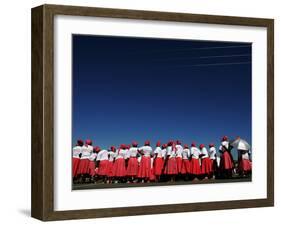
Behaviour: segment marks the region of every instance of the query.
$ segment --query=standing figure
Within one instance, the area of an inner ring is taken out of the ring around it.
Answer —
[[[167,151],[165,170],[164,172],[169,178],[171,182],[175,181],[175,177],[178,173],[177,165],[176,154],[176,146],[174,142],[173,141],[169,141],[171,142],[168,142]]]
[[[212,166],[211,171],[211,177],[212,177],[217,174],[218,167],[217,166],[217,160],[216,162],[217,157],[215,145],[212,143],[210,144],[209,145],[209,153],[211,165]]]
[[[108,165],[107,176],[108,180],[107,183],[112,183],[112,180],[114,176],[114,169],[113,169],[115,157],[116,157],[116,150],[115,146],[111,146],[109,151],[108,152]]]
[[[86,140],[84,145],[82,147],[81,152],[81,156],[80,163],[78,169],[78,175],[80,175],[80,179],[79,177],[80,182],[86,182],[90,179],[89,176],[89,168],[90,162],[89,158],[93,151],[92,141],[90,140]]]
[[[181,174],[182,167],[183,163],[183,148],[180,141],[178,139],[176,142],[176,147],[175,145],[176,151],[176,155],[177,169],[177,173],[180,174]]]
[[[200,147],[201,155],[201,175],[205,178],[211,177],[210,176],[212,172],[212,167],[211,162],[209,156],[209,154],[204,144],[200,144],[199,149]]]
[[[108,156],[108,150],[106,149],[101,150],[100,147],[96,147],[97,157],[96,159],[97,163],[97,174],[99,177],[103,182],[104,184],[107,180],[108,170],[108,161],[109,163]]]
[[[82,147],[84,142],[81,140],[77,140],[77,144],[73,147],[72,154],[72,174],[73,182],[76,182],[78,174],[78,169],[80,161],[80,156],[82,151]]]
[[[126,161],[127,155],[127,146],[125,144],[121,144],[117,152],[115,160],[113,169],[114,173],[114,176],[116,180],[115,182],[117,183],[120,182],[125,182],[126,172],[125,159]]]
[[[138,162],[137,158],[138,152],[138,143],[136,142],[132,142],[132,147],[130,147],[127,153],[127,158],[129,159],[128,161],[127,172],[126,174],[128,178],[128,182],[136,182],[135,180],[137,176],[138,172]]]
[[[252,162],[250,161],[250,157],[249,150],[239,150],[238,148],[238,169],[241,176],[246,176],[250,175],[252,168]]]
[[[141,181],[143,183],[149,181],[150,176],[151,172],[151,159],[152,151],[153,151],[150,145],[150,141],[145,141],[145,142],[144,146],[143,146],[138,149],[140,154],[142,155],[138,172],[138,177]]]
[[[96,170],[96,166],[95,162],[97,155],[96,150],[95,152],[95,148],[94,148],[90,156],[89,157],[89,166],[88,173],[89,171],[90,180],[91,182],[95,182]]]
[[[232,171],[234,167],[233,158],[231,154],[231,147],[229,144],[228,137],[226,136],[224,136],[221,141],[220,151],[222,154],[221,153],[220,168],[221,172],[223,177],[226,178],[231,178],[232,176]]]
[[[191,145],[191,164],[190,173],[192,177],[192,179],[197,178],[201,175],[201,171],[200,166],[199,157],[201,153],[199,149],[197,148],[195,143],[193,142]]]
[[[161,143],[159,140],[156,145],[156,147],[154,151],[154,171],[156,183],[160,181],[160,178],[163,172],[164,160],[164,158],[166,150],[166,144],[163,144],[161,149]]]
[[[189,148],[187,144],[185,144],[184,147],[182,154],[183,162],[181,170],[181,174],[186,176],[185,180],[189,175],[191,170],[191,165],[190,161],[191,153]]]

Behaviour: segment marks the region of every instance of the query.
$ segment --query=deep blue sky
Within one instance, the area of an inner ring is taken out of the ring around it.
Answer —
[[[212,142],[219,144],[220,138],[224,135],[235,137],[239,135],[251,143],[251,43],[220,42],[164,39],[124,37],[73,35],[73,144],[78,139],[92,138],[95,144],[104,148],[122,143],[131,143],[134,139],[141,144],[147,139],[151,140],[153,145],[159,140],[163,142],[172,139],[179,139],[189,144],[193,141],[206,144]]]

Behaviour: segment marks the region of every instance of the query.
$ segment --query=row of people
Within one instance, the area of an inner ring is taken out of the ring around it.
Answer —
[[[97,146],[93,147],[91,140],[86,140],[84,145],[83,140],[78,140],[76,145],[73,149],[73,174],[74,182],[78,181],[82,182],[86,179],[94,180],[99,179],[104,182],[110,183],[113,182],[125,182],[123,181],[136,182],[161,181],[165,178],[173,182],[178,175],[185,176],[189,176],[189,178],[213,178],[214,175],[226,177],[228,178],[232,176],[232,172],[234,168],[234,162],[231,153],[231,147],[229,144],[228,138],[224,135],[219,148],[220,156],[218,155],[214,144],[209,144],[209,150],[202,143],[198,148],[193,141],[190,148],[186,143],[183,147],[180,141],[170,141],[166,144],[162,144],[158,141],[154,150],[152,148],[149,141],[145,141],[144,146],[138,147],[138,142],[132,142],[132,145],[121,144],[117,150],[113,145],[108,151]],[[251,164],[248,151],[240,151],[239,164],[238,170],[243,173],[249,173],[251,170]]]

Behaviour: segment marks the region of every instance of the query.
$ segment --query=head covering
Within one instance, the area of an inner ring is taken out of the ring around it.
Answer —
[[[168,146],[172,146],[173,145],[173,141],[171,139],[168,143]]]
[[[125,148],[130,149],[131,145],[129,144],[125,146],[127,147]]]
[[[194,142],[192,142],[191,146],[194,147],[196,147],[196,143]]]
[[[199,148],[201,149],[206,146],[204,144],[200,144]]]
[[[92,145],[92,140],[88,139],[84,142],[88,145]]]
[[[228,137],[227,136],[223,136],[221,140],[222,141],[228,141]]]
[[[148,140],[146,140],[144,144],[146,146],[150,146],[150,141]]]
[[[159,147],[161,146],[161,142],[159,141],[157,141],[156,146]]]
[[[184,146],[185,149],[188,149],[189,147],[186,143]]]
[[[121,144],[120,147],[120,149],[126,149],[126,145],[125,144]]]
[[[163,144],[162,147],[163,149],[167,147],[167,144]]]
[[[116,150],[115,146],[111,146],[110,149],[112,152],[115,152]]]
[[[210,149],[212,147],[214,147],[214,145],[215,144],[211,143],[209,145]]]
[[[177,145],[181,145],[181,143],[178,139],[176,142]]]
[[[139,144],[135,141],[133,141],[132,144],[133,147],[137,147],[138,145]]]
[[[98,146],[97,146],[93,149],[97,152],[98,152],[102,149]]]
[[[79,140],[81,139],[77,140],[77,145],[79,146],[83,146],[84,143],[83,140]]]

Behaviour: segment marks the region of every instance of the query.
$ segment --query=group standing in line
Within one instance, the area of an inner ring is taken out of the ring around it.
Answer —
[[[233,147],[230,144],[228,137],[224,136],[221,140],[221,144],[218,151],[213,143],[208,145],[208,149],[203,143],[198,146],[193,141],[190,148],[187,144],[182,145],[180,141],[170,141],[161,145],[160,141],[157,142],[154,150],[151,146],[150,141],[145,141],[144,145],[139,147],[137,142],[133,141],[131,145],[122,144],[117,148],[112,146],[108,149],[102,149],[98,146],[93,146],[92,140],[78,140],[76,145],[73,148],[72,168],[73,182],[76,183],[143,183],[186,180],[232,178],[233,173],[237,173],[241,176],[247,176],[251,174],[252,165],[250,158],[250,150],[238,150],[238,165],[234,162],[231,151]]]

